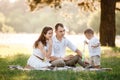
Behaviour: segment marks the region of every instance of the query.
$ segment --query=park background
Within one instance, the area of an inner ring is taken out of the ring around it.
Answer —
[[[56,23],[60,22],[64,24],[66,29],[66,34],[65,36],[71,41],[83,52],[84,45],[83,43],[85,39],[83,33],[86,28],[92,28],[95,32],[95,36],[99,37],[100,16],[100,3],[96,1],[95,6],[96,10],[92,11],[84,11],[74,4],[70,2],[66,2],[62,3],[62,4],[64,8],[56,9],[47,6],[31,12],[26,1],[27,0],[0,0],[0,69],[0,79],[3,80],[114,80],[119,80],[120,70],[119,66],[120,64],[120,22],[119,24],[120,18],[120,11],[116,11],[116,37],[115,44],[116,42],[116,47],[101,47],[102,49],[102,59],[101,61],[102,67],[109,67],[113,68],[113,71],[109,72],[83,72],[63,71],[57,71],[53,72],[47,71],[26,71],[12,70],[14,71],[7,69],[8,65],[18,65],[25,66],[27,60],[32,53],[33,46],[34,42],[38,37],[40,34],[43,27],[48,26],[54,27]],[[88,55],[87,48],[87,46],[85,46],[86,53],[86,57]],[[120,3],[117,3],[115,6],[120,7]],[[73,53],[68,49],[67,49],[67,53]]]

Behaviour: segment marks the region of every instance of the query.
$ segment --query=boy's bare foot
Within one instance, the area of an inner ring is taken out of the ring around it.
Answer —
[[[94,66],[94,68],[100,69],[101,68],[98,64],[98,66]]]

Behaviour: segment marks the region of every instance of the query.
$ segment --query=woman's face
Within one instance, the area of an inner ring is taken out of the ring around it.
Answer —
[[[46,34],[45,33],[45,37],[48,41],[51,37],[52,39],[53,34],[53,30],[48,30]]]

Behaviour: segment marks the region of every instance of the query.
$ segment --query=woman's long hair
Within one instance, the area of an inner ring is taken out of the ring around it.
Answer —
[[[43,45],[46,46],[46,40],[45,36],[49,30],[54,30],[50,27],[46,27],[48,26],[44,27],[41,34],[37,40],[35,41],[34,46],[36,49],[38,47],[38,43],[41,42],[42,42]]]

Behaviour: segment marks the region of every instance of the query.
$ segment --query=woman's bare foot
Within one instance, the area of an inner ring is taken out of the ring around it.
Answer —
[[[27,65],[23,68],[26,69],[35,69],[29,65]]]

